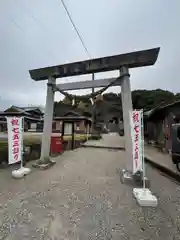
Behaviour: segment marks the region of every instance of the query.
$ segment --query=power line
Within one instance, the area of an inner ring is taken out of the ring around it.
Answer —
[[[26,33],[24,29],[16,22],[16,20],[10,17],[9,18],[15,27],[19,29],[17,30],[20,30],[22,34],[26,35]],[[47,55],[51,55],[53,59],[55,58],[58,62],[58,58],[55,56],[53,52],[52,52],[47,49],[46,50]]]
[[[39,26],[43,31],[44,29],[45,34],[46,33],[50,30],[48,29],[43,25],[41,21],[39,21],[29,9],[30,8],[28,8],[23,4],[25,3],[19,2],[19,4],[20,4],[23,9],[24,7],[24,9],[34,21],[38,26],[39,24]],[[57,57],[54,53],[55,52],[50,52],[50,55],[55,59],[57,60],[55,61],[59,61]]]
[[[79,32],[73,20],[72,19],[71,15],[70,14],[64,1],[65,0],[61,0],[61,1],[66,12],[69,18],[69,19],[71,22],[80,40],[82,44],[90,59],[92,58],[86,46],[84,41]]]
[[[15,26],[24,34],[25,34],[25,32],[23,28],[21,28],[21,26],[12,18],[10,18],[11,21],[14,25]]]

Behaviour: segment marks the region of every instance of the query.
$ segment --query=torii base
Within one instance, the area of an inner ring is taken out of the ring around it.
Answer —
[[[33,164],[32,166],[35,168],[37,168],[41,170],[45,170],[50,168],[51,167],[56,164],[56,162],[52,160],[50,158],[48,159],[42,159],[44,160],[40,159]]]
[[[122,184],[125,184],[130,185],[136,187],[143,187],[143,180],[142,173],[133,174],[133,173],[125,169],[121,169],[123,170],[120,170],[120,179]],[[150,188],[150,182],[148,178],[146,176],[145,179],[145,186],[146,188]]]

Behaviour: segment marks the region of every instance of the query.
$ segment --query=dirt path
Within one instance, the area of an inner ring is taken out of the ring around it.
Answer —
[[[131,239],[135,240],[144,239],[164,239],[166,240],[177,239],[178,233],[176,227],[166,213],[159,207],[156,209],[142,209],[138,207],[132,196],[132,189],[126,185],[122,185],[119,180],[118,169],[123,167],[125,162],[125,157],[124,152],[95,149],[82,148],[71,152],[67,152],[56,159],[57,163],[53,168],[45,171],[34,170],[25,180],[13,180],[10,176],[10,171],[3,171],[0,177],[4,179],[0,185],[0,201],[2,205],[0,207],[0,239],[16,240],[23,239],[46,239],[44,240],[54,239],[62,240],[69,239],[118,239]],[[160,176],[159,182],[164,177]]]

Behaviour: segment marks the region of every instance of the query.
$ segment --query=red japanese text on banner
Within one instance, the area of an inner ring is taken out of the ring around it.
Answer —
[[[21,117],[7,117],[8,138],[8,142],[9,160],[9,164],[13,164],[21,161],[22,159],[22,155],[23,147],[22,143],[24,142],[22,141],[23,135],[23,118]]]
[[[130,112],[131,125],[131,129],[132,145],[133,167],[133,173],[135,173],[138,171],[142,171],[142,125],[141,127],[142,119],[142,111],[135,111],[137,110]]]

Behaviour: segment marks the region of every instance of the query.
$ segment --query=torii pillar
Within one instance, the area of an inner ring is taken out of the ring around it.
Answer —
[[[133,169],[131,168],[133,167],[132,160],[132,145],[131,132],[130,113],[133,110],[132,105],[131,89],[130,84],[130,78],[129,71],[128,67],[126,67],[124,66],[120,68],[120,75],[124,76],[121,83],[121,96],[122,102],[123,116],[124,132],[125,140],[126,158],[127,162],[126,163],[126,169],[130,172],[132,172]]]
[[[55,163],[49,158],[51,141],[52,129],[53,116],[54,108],[54,95],[53,84],[57,83],[56,82],[56,79],[53,77],[49,77],[47,85],[46,105],[45,109],[44,122],[42,140],[41,148],[41,152],[40,161],[37,163],[44,165],[49,164],[47,165],[52,165]]]

